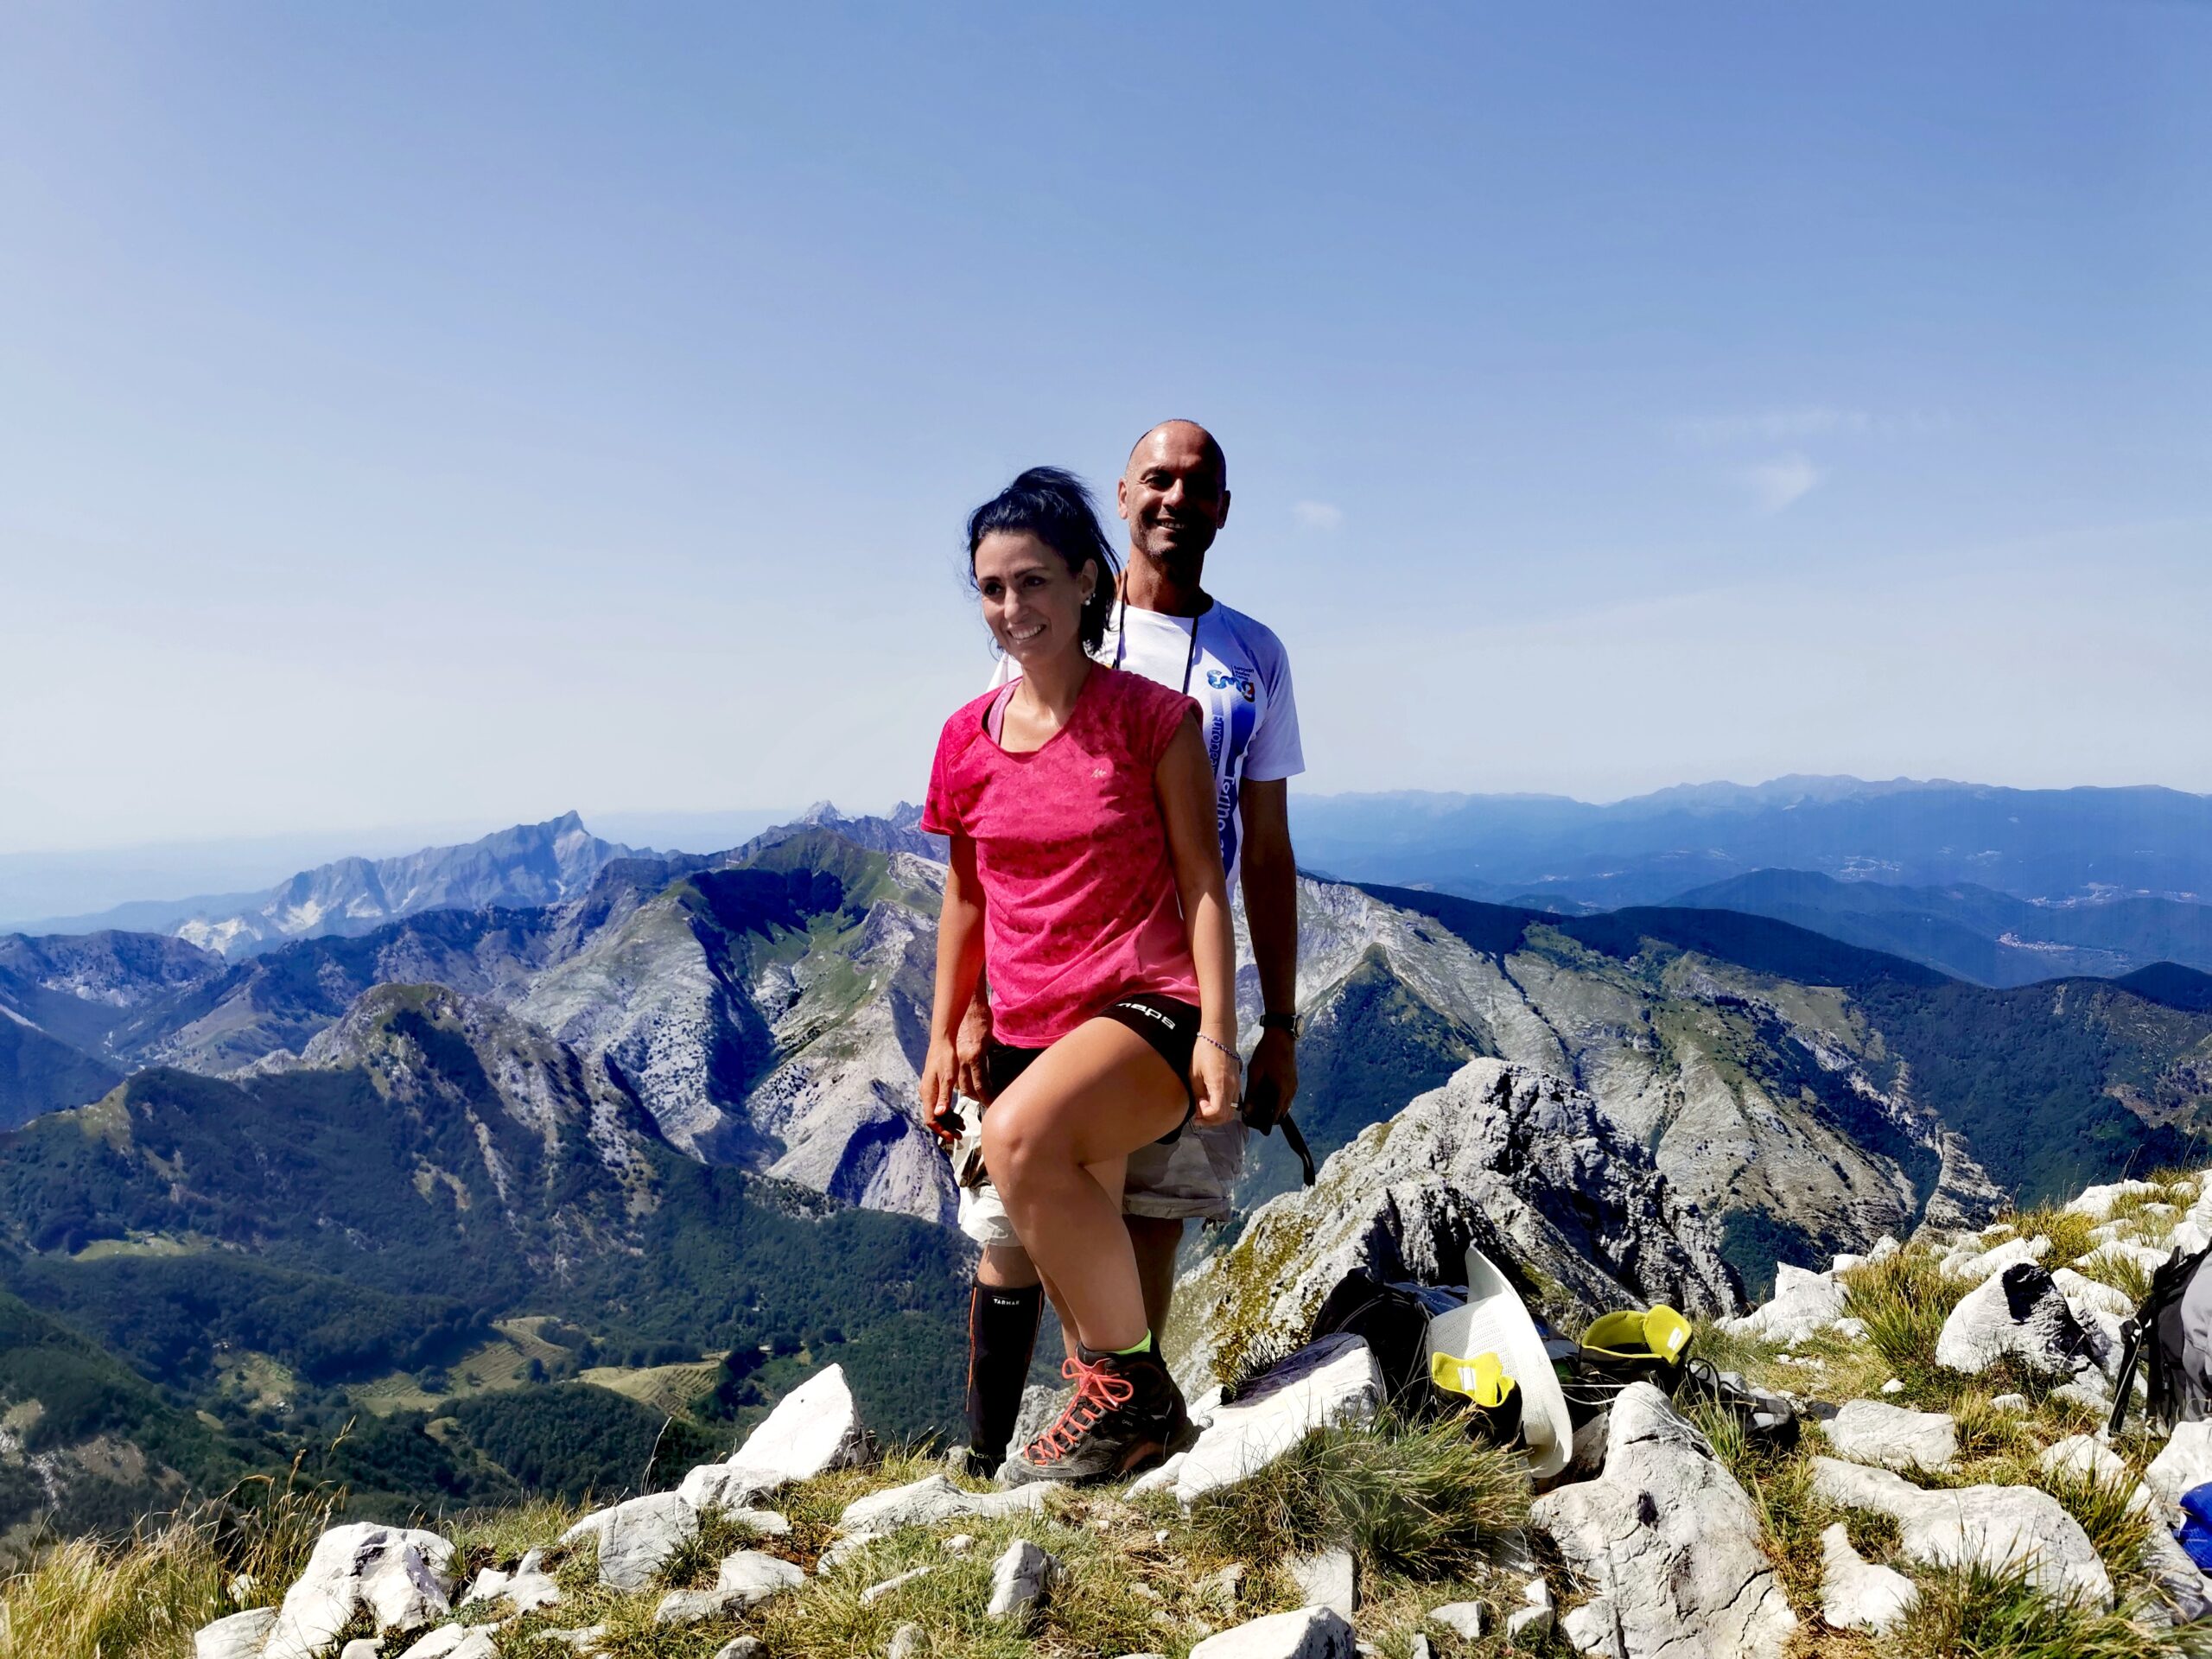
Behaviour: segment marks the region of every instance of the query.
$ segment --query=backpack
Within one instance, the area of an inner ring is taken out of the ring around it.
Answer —
[[[1403,1415],[1420,1415],[1430,1409],[1427,1337],[1431,1318],[1461,1300],[1460,1294],[1419,1285],[1381,1282],[1360,1269],[1347,1273],[1329,1293],[1315,1315],[1310,1333],[1312,1339],[1338,1332],[1361,1336],[1374,1355],[1382,1375],[1388,1402]]]
[[[1516,1445],[1520,1431],[1520,1396],[1513,1381],[1500,1375],[1495,1355],[1484,1355],[1489,1368],[1478,1377],[1479,1360],[1450,1362],[1429,1352],[1431,1321],[1465,1301],[1464,1289],[1377,1281],[1363,1271],[1353,1270],[1333,1287],[1313,1319],[1313,1338],[1339,1332],[1361,1336],[1376,1358],[1389,1408],[1407,1421],[1425,1422],[1452,1414],[1461,1418],[1470,1435],[1496,1445]]]
[[[2138,1363],[2143,1365],[2147,1388],[2146,1415],[2169,1430],[2178,1422],[2200,1421],[2212,1415],[2212,1272],[2204,1271],[2212,1247],[2184,1257],[2178,1250],[2153,1273],[2149,1292],[2133,1316],[2121,1325],[2122,1359],[2109,1433],[2119,1434],[2132,1400]]]

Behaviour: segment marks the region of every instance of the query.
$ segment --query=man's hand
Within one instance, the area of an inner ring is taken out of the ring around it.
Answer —
[[[988,1103],[989,1098],[985,1086],[986,1076],[982,1058],[992,1039],[992,1024],[988,1000],[979,992],[972,1001],[956,1035],[954,1047],[955,1067],[954,1080],[959,1091],[979,1102]]]
[[[1299,1085],[1295,1045],[1289,1032],[1272,1028],[1263,1031],[1247,1065],[1244,1087],[1248,1097],[1262,1092],[1264,1086],[1271,1085],[1274,1090],[1278,1115],[1288,1112]]]

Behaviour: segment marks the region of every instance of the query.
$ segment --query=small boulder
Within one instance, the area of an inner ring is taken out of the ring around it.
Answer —
[[[600,1581],[613,1589],[632,1592],[645,1588],[670,1558],[699,1535],[700,1513],[678,1492],[662,1492],[633,1498],[585,1517],[564,1534],[561,1541],[567,1545],[594,1535],[598,1539]]]
[[[1978,1374],[2008,1355],[2034,1371],[2045,1376],[2066,1376],[2090,1363],[2088,1339],[2047,1272],[2032,1262],[2021,1262],[1986,1281],[1961,1300],[1946,1319],[1934,1356],[1939,1366],[1968,1374]]]
[[[379,1634],[417,1630],[450,1612],[452,1544],[430,1532],[357,1522],[330,1529],[319,1538],[306,1567],[287,1593],[270,1631],[262,1659],[322,1659],[341,1630],[365,1608]]]
[[[2159,1517],[2170,1529],[2182,1525],[2181,1497],[2196,1487],[2212,1481],[2212,1420],[2177,1423],[2164,1446],[2145,1468],[2145,1481],[2157,1503]]]
[[[711,1659],[768,1659],[767,1649],[764,1643],[757,1637],[743,1636],[734,1639],[717,1650]]]
[[[861,1592],[859,1599],[862,1605],[868,1605],[888,1595],[904,1586],[933,1572],[936,1567],[925,1564],[870,1586]]]
[[[1840,1522],[1828,1527],[1821,1535],[1823,1555],[1822,1619],[1832,1627],[1882,1632],[1894,1626],[1917,1599],[1917,1590],[1910,1579],[1891,1568],[1866,1561],[1851,1545],[1846,1527]]]
[[[1541,1579],[1531,1580],[1525,1587],[1521,1605],[1506,1611],[1503,1626],[1510,1643],[1537,1639],[1549,1633],[1553,1626],[1554,1613],[1548,1586]]]
[[[2158,1190],[2152,1183],[2138,1179],[2126,1179],[2116,1183],[2091,1185],[2062,1208],[2063,1213],[2080,1216],[2101,1223],[2108,1220],[2116,1204],[2121,1197],[2149,1194]]]
[[[257,1608],[237,1613],[215,1621],[198,1630],[194,1637],[194,1659],[260,1659],[278,1616],[276,1608]]]
[[[1308,1554],[1294,1554],[1285,1560],[1285,1568],[1298,1588],[1300,1605],[1330,1607],[1350,1620],[1356,1611],[1357,1579],[1355,1559],[1349,1548],[1338,1547]]]
[[[761,1491],[810,1479],[838,1468],[863,1466],[874,1459],[874,1440],[862,1424],[840,1365],[832,1363],[783,1398],[728,1461],[730,1465],[773,1478]]]
[[[958,1487],[949,1477],[938,1473],[901,1486],[867,1495],[848,1504],[839,1518],[840,1534],[880,1537],[910,1526],[927,1525],[957,1517],[997,1518],[1040,1510],[1049,1488],[1041,1482],[989,1493],[973,1493]]]
[[[2042,1472],[2115,1485],[2126,1484],[2133,1478],[2126,1463],[2111,1449],[2089,1434],[2075,1434],[2058,1440],[2040,1454],[2037,1464]]]
[[[986,1612],[993,1618],[1026,1618],[1045,1594],[1059,1566],[1055,1559],[1040,1547],[1027,1540],[1016,1539],[994,1563],[992,1589]]]
[[[1894,1470],[1918,1469],[1933,1471],[1947,1469],[1956,1457],[1959,1445],[1955,1421],[1948,1414],[1910,1410],[1870,1400],[1856,1400],[1845,1404],[1824,1427],[1828,1440],[1844,1457]]]
[[[2011,1239],[1988,1250],[1955,1257],[1945,1257],[1940,1269],[1946,1277],[1979,1283],[2021,1262],[2038,1262],[2050,1252],[2050,1238],[2039,1236],[2031,1239]]]
[[[1244,1480],[1289,1451],[1312,1429],[1327,1426],[1372,1422],[1382,1399],[1382,1381],[1377,1363],[1364,1340],[1346,1332],[1325,1337],[1291,1355],[1249,1385],[1234,1403],[1223,1405],[1179,1465],[1175,1489],[1177,1498],[1186,1506],[1205,1493]]]
[[[382,1659],[383,1643],[380,1638],[362,1637],[348,1641],[340,1651],[339,1659]]]
[[[1989,1403],[1993,1409],[2012,1414],[2028,1414],[2032,1409],[2031,1403],[2025,1395],[2018,1393],[2006,1393],[1993,1396]]]
[[[894,1630],[886,1650],[886,1659],[913,1659],[919,1654],[925,1636],[924,1629],[919,1624],[909,1622],[901,1624]]]
[[[804,1584],[806,1574],[798,1565],[759,1551],[742,1550],[724,1558],[717,1568],[717,1592],[735,1599],[741,1605],[749,1607]]]
[[[1846,1293],[1831,1274],[1777,1263],[1775,1293],[1770,1300],[1742,1318],[1721,1320],[1722,1328],[1729,1332],[1794,1346],[1847,1316]]]
[[[1649,1382],[1624,1388],[1612,1404],[1603,1473],[1594,1481],[1560,1488],[1535,1500],[1530,1524],[1552,1538],[1569,1569],[1600,1592],[1564,1621],[1569,1637],[1586,1649],[1616,1632],[1630,1656],[1697,1652],[1718,1659],[1778,1659],[1797,1624],[1764,1552],[1762,1525],[1751,1501],[1704,1438]]]
[[[1490,1611],[1485,1604],[1472,1599],[1443,1604],[1431,1609],[1427,1617],[1428,1620],[1450,1631],[1465,1642],[1474,1643],[1486,1633],[1490,1624]]]
[[[397,1659],[497,1659],[497,1647],[489,1629],[449,1624],[435,1629],[398,1655]]]
[[[656,1626],[666,1628],[684,1628],[730,1617],[741,1605],[738,1599],[718,1590],[697,1590],[677,1589],[666,1593],[657,1606],[652,1621]]]
[[[1824,1457],[1814,1459],[1813,1489],[1816,1496],[1843,1507],[1871,1510],[1891,1515],[1899,1524],[1901,1547],[1906,1557],[1929,1565],[1951,1567],[1981,1565],[1996,1571],[2020,1564],[2038,1588],[2051,1596],[2077,1595],[2101,1608],[2113,1604],[2113,1588],[2108,1573],[2078,1522],[2050,1495],[2031,1487],[1978,1486],[1936,1491],[1918,1488],[1894,1473]]]
[[[676,1491],[701,1514],[750,1512],[753,1501],[780,1484],[771,1472],[724,1462],[693,1467]]]
[[[1356,1647],[1352,1627],[1334,1610],[1317,1607],[1267,1616],[1206,1638],[1191,1648],[1188,1659],[1355,1659]]]

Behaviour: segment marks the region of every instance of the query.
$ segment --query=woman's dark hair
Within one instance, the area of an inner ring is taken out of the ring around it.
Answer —
[[[983,537],[995,532],[1030,533],[1059,555],[1071,573],[1079,575],[1085,564],[1095,562],[1099,568],[1094,592],[1080,614],[1079,639],[1086,652],[1096,652],[1102,645],[1114,602],[1118,566],[1086,486],[1076,475],[1060,467],[1039,467],[1027,469],[998,494],[973,511],[968,518],[967,538],[972,582],[975,556]]]

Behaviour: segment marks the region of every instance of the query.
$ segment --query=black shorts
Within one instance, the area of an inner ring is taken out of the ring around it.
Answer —
[[[1173,1144],[1195,1113],[1195,1099],[1190,1079],[1201,1010],[1188,1002],[1158,994],[1135,994],[1116,1001],[1095,1017],[1111,1019],[1142,1036],[1168,1064],[1186,1090],[1186,1109],[1182,1121],[1157,1143]],[[993,1042],[983,1055],[984,1080],[994,1100],[1046,1050],[1016,1047]]]

